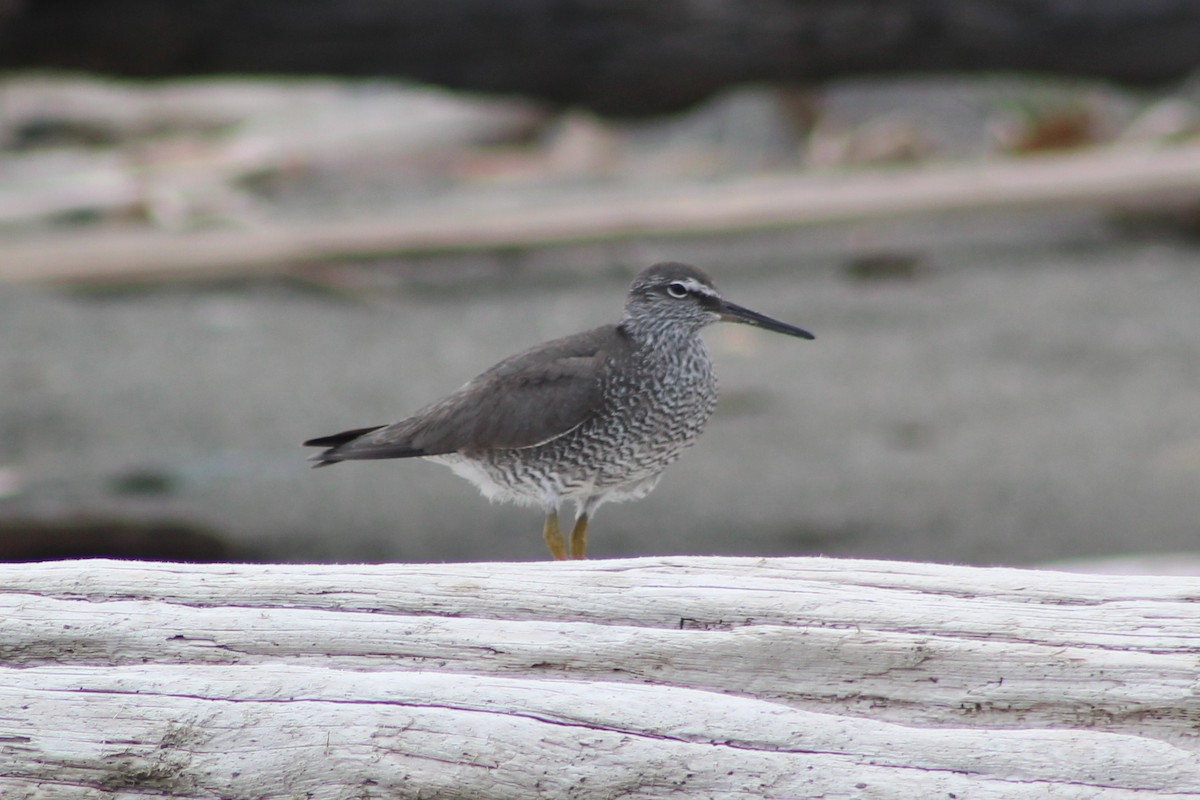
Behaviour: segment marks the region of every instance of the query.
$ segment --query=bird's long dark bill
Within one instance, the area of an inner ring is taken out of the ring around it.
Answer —
[[[799,338],[811,340],[815,338],[810,332],[751,310],[723,300],[718,312],[722,321],[742,323],[762,328],[767,330],[792,336]]]

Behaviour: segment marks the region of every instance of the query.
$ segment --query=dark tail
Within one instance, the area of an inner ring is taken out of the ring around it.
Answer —
[[[314,468],[326,466],[340,462],[345,459],[338,456],[336,452],[338,448],[374,431],[381,429],[386,426],[374,426],[344,431],[336,434],[311,439],[304,442],[304,446],[329,448],[310,459],[315,461]]]

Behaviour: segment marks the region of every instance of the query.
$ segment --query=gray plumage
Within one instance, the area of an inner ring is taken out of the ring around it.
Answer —
[[[475,485],[491,500],[539,506],[555,516],[563,500],[573,500],[584,523],[602,503],[640,498],[653,488],[663,470],[697,439],[715,407],[718,393],[716,374],[699,330],[717,320],[741,322],[808,339],[812,334],[724,301],[705,272],[685,264],[663,263],[644,270],[631,285],[622,322],[547,342],[500,362],[453,393],[393,425],[357,429],[308,441],[304,444],[328,448],[314,458],[320,467],[347,460],[421,457],[445,464]]]

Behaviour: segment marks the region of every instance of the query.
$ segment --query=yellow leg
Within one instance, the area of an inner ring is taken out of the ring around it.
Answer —
[[[560,529],[557,511],[552,511],[546,515],[544,526],[544,539],[551,555],[554,560],[560,561],[568,558],[563,536]]]
[[[577,520],[571,534],[570,541],[570,558],[578,560],[582,560],[586,558],[587,533],[588,521],[587,514],[582,514]]]

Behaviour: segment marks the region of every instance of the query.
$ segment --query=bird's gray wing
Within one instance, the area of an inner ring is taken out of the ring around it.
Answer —
[[[600,410],[603,401],[602,381],[613,360],[628,344],[623,334],[612,325],[543,344],[501,362],[445,398],[421,410],[409,418],[395,424],[365,431],[322,455],[328,461],[395,458],[530,447],[548,442],[573,430]]]

